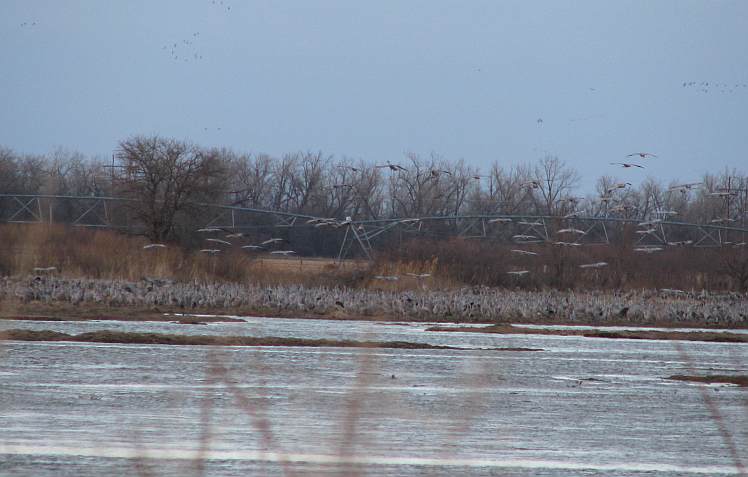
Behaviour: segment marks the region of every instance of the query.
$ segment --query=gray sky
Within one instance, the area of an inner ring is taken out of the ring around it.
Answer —
[[[508,164],[535,160],[548,151],[580,170],[587,191],[598,176],[609,173],[636,183],[650,175],[664,179],[693,180],[703,173],[733,166],[746,171],[748,143],[748,1],[440,1],[322,1],[136,0],[0,0],[0,144],[24,153],[45,153],[58,146],[108,157],[118,141],[134,134],[156,134],[247,152],[283,153],[310,149],[374,161],[399,160],[404,152],[436,153],[486,169],[493,160]],[[609,164],[635,151],[655,152],[660,158],[646,161],[647,170],[620,170]],[[709,87],[682,85],[690,81],[709,82]]]

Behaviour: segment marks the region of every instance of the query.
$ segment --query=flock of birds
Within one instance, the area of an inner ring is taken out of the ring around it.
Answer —
[[[171,42],[163,46],[162,45],[162,50],[167,51],[172,59],[176,61],[186,62],[203,60],[203,56],[197,48],[196,43],[200,38],[200,32],[194,32],[189,39],[185,39],[175,42]]]
[[[662,222],[672,215],[677,215],[676,211],[658,209],[654,211],[656,218],[638,223],[635,233],[640,236],[639,244],[647,237],[656,238],[658,242],[672,246],[685,246],[694,244],[691,240],[665,242],[663,238],[656,236],[657,232],[662,230]],[[631,182],[620,182],[608,187],[603,195],[598,200],[606,206],[606,212],[629,214],[636,206],[622,202],[613,206],[610,204],[615,201],[614,192],[631,187]],[[573,227],[561,228],[556,233],[560,235],[573,237],[572,241],[559,240],[551,242],[553,245],[567,247],[578,247],[582,244],[578,241],[588,232]],[[515,243],[520,244],[529,244],[546,242],[540,235],[518,234],[513,236]],[[701,186],[703,182],[692,182],[673,186],[668,189],[668,193],[677,192],[685,194]],[[708,198],[729,198],[737,195],[737,189],[725,188],[706,194]],[[664,250],[664,246],[654,245],[639,245],[632,248],[635,253],[650,254]],[[657,158],[657,155],[649,152],[634,152],[625,157],[645,159]],[[581,269],[599,269],[609,265],[605,262],[595,262],[577,265]],[[538,256],[538,252],[522,249],[512,249],[511,253],[528,257]],[[541,188],[541,183],[537,179],[523,182],[522,186],[529,190]],[[644,168],[644,166],[633,162],[612,162],[611,165],[619,165],[624,168]],[[713,224],[728,224],[736,220],[729,217],[718,217],[709,222]],[[516,277],[520,277],[530,274],[530,270],[513,270],[506,273]],[[528,226],[531,231],[533,227],[542,227],[543,223],[518,222],[518,224]],[[488,223],[510,223],[512,219],[497,218],[489,220]],[[562,200],[574,205],[584,198],[570,197]],[[565,215],[563,219],[573,219],[580,215],[580,211],[574,211]],[[732,245],[736,247],[744,247],[746,242],[723,242],[723,245]]]
[[[161,279],[145,278],[139,281],[91,279],[70,279],[51,274],[29,278],[9,277],[0,279],[0,300],[15,299],[25,302],[88,304],[111,306],[165,307],[169,309],[200,310],[266,309],[288,314],[326,313],[341,309],[359,316],[390,316],[409,321],[511,322],[554,321],[561,323],[579,322],[609,324],[624,319],[633,324],[673,323],[677,324],[739,326],[748,324],[748,302],[742,294],[732,293],[717,295],[705,291],[693,293],[674,290],[615,292],[596,292],[499,290],[483,287],[471,287],[453,290],[416,290],[405,293],[392,291],[288,285],[268,286],[232,283],[179,283]]]
[[[258,244],[249,244],[240,246],[241,249],[253,252],[260,252],[267,251],[269,254],[279,256],[295,256],[297,252],[293,250],[270,250],[274,247],[286,242],[286,239],[275,237],[263,241]],[[224,239],[212,237],[206,238],[203,240],[213,247],[223,247],[221,248],[202,248],[198,252],[209,255],[217,255],[228,249],[225,247],[232,247],[237,244],[226,239],[238,239],[246,236],[246,234],[239,232],[233,232],[226,234]],[[231,232],[225,229],[214,227],[207,227],[196,230],[198,233],[209,234],[216,233]],[[156,250],[168,248],[165,244],[158,243],[150,243],[143,246],[143,250]],[[339,227],[339,222],[336,221],[335,225]],[[314,219],[307,222],[310,223],[318,219]]]
[[[731,94],[742,89],[748,88],[748,83],[727,83],[703,81],[688,81],[681,84],[683,88],[691,89],[701,93],[709,93],[709,92],[725,94]]]
[[[580,240],[589,232],[570,226],[557,230],[556,235],[564,240],[549,241],[536,231],[545,226],[540,222],[527,221],[520,220],[515,223],[524,228],[526,232],[511,236],[515,243],[521,245],[549,243],[555,246],[572,248],[581,246]],[[674,246],[682,246],[693,245],[690,240],[666,242],[656,234],[662,229],[662,222],[678,212],[656,209],[655,218],[638,223],[638,228],[635,232],[640,238],[633,250],[638,253],[650,254],[665,250],[661,245],[637,245],[649,237],[655,238],[663,245]],[[207,246],[199,252],[210,255],[217,255],[237,244],[227,239],[240,239],[248,235],[216,227],[197,229],[197,233],[208,234],[227,233],[223,238],[210,237],[204,239]],[[240,245],[241,249],[250,252],[267,252],[272,255],[289,257],[298,254],[293,250],[273,249],[286,241],[282,238],[273,237],[259,243]],[[632,186],[630,181],[612,184],[599,199],[609,212],[628,213],[637,207],[623,202],[612,206],[615,192]],[[307,225],[317,228],[339,228],[354,224],[351,216],[342,220],[333,218],[312,218],[306,221]],[[668,189],[668,193],[677,192],[685,194],[701,186],[701,181],[674,185]],[[407,168],[399,164],[387,161],[383,164],[375,164],[375,168],[386,169],[394,173],[407,172]],[[591,270],[607,267],[608,263],[601,261],[597,262],[579,264],[578,269]],[[724,198],[736,195],[736,191],[721,189],[706,195],[710,197]],[[426,172],[430,179],[438,180],[442,175],[452,175],[449,170],[433,169]],[[526,257],[538,257],[538,251],[517,248],[510,251],[514,254]],[[628,158],[650,159],[659,157],[651,152],[635,152],[627,155]],[[529,180],[520,185],[528,191],[541,188],[543,184],[538,180]],[[516,221],[510,218],[497,217],[487,220],[488,224],[508,224]],[[641,164],[627,162],[613,162],[612,165],[620,165],[625,168],[645,168]],[[529,270],[511,270],[506,273],[517,278],[531,274]],[[584,198],[578,197],[568,197],[560,200],[568,203],[574,208]],[[145,251],[166,248],[164,244],[152,243],[144,246]],[[400,277],[389,275],[374,276],[375,280],[395,281]],[[421,218],[400,219],[400,224],[411,225],[419,223]],[[731,223],[734,219],[726,217],[713,219],[711,223],[718,224]],[[355,173],[362,172],[359,168],[349,165],[340,165],[336,167],[347,169]],[[580,214],[577,210],[564,215],[563,219],[574,219]],[[335,184],[333,188],[354,187],[348,184]],[[412,277],[421,280],[431,275],[419,274]],[[745,246],[744,242],[732,244],[737,247]],[[479,180],[485,176],[475,175],[474,179]]]

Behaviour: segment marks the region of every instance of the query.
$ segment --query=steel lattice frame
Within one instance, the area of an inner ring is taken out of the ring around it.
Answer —
[[[580,244],[610,244],[609,229],[622,226],[637,226],[642,223],[637,219],[603,216],[587,216],[559,217],[547,215],[516,215],[488,214],[474,215],[434,216],[367,220],[338,221],[338,227],[345,226],[345,232],[338,255],[339,260],[348,254],[352,245],[356,244],[367,258],[371,258],[372,241],[392,231],[421,235],[433,235],[432,228],[440,228],[442,236],[457,236],[469,239],[490,239],[519,244],[548,243],[558,239],[552,231],[557,230],[561,224],[582,231],[573,241]],[[69,204],[76,212],[68,222],[72,226],[120,229],[133,229],[129,223],[117,223],[112,217],[111,210],[119,205],[137,203],[132,199],[113,197],[54,195],[0,194],[0,221],[11,223],[50,223],[54,221],[54,207],[64,202]],[[287,212],[218,204],[196,203],[191,205],[204,209],[210,218],[204,226],[231,230],[244,230],[262,228],[313,227],[310,222],[327,218]],[[701,224],[664,220],[654,221],[652,232],[641,234],[635,245],[668,245],[668,236],[676,230],[687,231],[693,238],[691,245],[697,247],[716,247],[736,244],[727,238],[739,236],[743,244],[748,233],[748,228],[714,224]],[[266,219],[259,225],[251,220],[259,217]]]

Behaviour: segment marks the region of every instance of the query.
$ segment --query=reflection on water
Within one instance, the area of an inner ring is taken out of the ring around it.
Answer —
[[[746,374],[747,344],[683,342],[681,354],[671,342],[526,335],[490,335],[424,332],[428,325],[390,326],[363,322],[255,318],[243,323],[199,325],[121,322],[5,322],[3,328],[50,329],[72,333],[104,329],[154,332],[414,341],[468,347],[543,347],[543,352],[503,352],[480,350],[364,350],[333,348],[254,348],[10,342],[2,345],[0,363],[0,475],[199,475],[201,469],[208,475],[625,475],[736,475],[733,459],[698,385],[664,380],[663,376],[696,372],[708,374]],[[744,461],[748,463],[748,414],[744,389],[724,385],[705,388]]]

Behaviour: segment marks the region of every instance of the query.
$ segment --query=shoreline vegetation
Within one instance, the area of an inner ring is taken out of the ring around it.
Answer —
[[[724,332],[687,331],[633,330],[618,330],[614,331],[581,329],[544,329],[515,327],[510,325],[493,325],[482,327],[448,327],[438,326],[427,328],[428,332],[463,332],[497,334],[506,334],[570,336],[578,336],[592,338],[623,339],[658,340],[697,341],[706,342],[743,343],[748,343],[748,334],[743,334]]]
[[[289,347],[334,347],[388,349],[423,349],[446,350],[473,350],[469,348],[400,341],[365,341],[276,337],[226,336],[196,335],[186,335],[155,333],[124,332],[108,330],[104,330],[75,334],[70,334],[48,330],[32,330],[13,329],[0,332],[0,341],[58,341],[92,343],[177,345],[268,347],[280,346]],[[543,351],[535,348],[479,348],[486,351]]]

